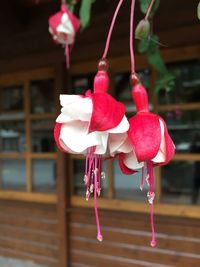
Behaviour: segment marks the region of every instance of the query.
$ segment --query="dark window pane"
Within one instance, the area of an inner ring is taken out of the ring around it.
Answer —
[[[171,92],[167,93],[163,90],[160,91],[159,96],[159,100],[160,104],[165,104],[172,103],[170,104],[179,103],[196,102],[200,102],[200,74],[199,76],[200,70],[200,60],[194,61],[181,63],[169,64],[169,69],[171,72],[176,78],[176,83],[174,88]]]
[[[30,85],[30,97],[31,109],[31,113],[51,113],[55,112],[56,108],[55,94],[54,81],[53,79],[47,79],[49,80],[44,80],[32,81]]]
[[[92,92],[93,90],[93,82],[95,74],[88,74],[86,75],[81,75],[72,77],[72,91],[69,93],[76,94],[85,94],[86,91],[90,89]]]
[[[72,179],[73,187],[73,191],[75,195],[85,196],[86,188],[85,184],[84,183],[84,176],[85,164],[85,160],[72,160],[72,167],[73,175]],[[109,177],[107,177],[107,173],[106,162],[103,161],[103,167],[102,169],[105,173],[105,179],[101,179],[101,196],[106,196],[107,194],[107,179],[109,179]]]
[[[24,160],[6,159],[1,159],[0,162],[0,183],[2,188],[5,189],[10,190],[25,191],[26,187],[26,167],[25,162]]]
[[[117,100],[121,101],[126,105],[127,111],[128,112],[130,112],[135,111],[135,107],[132,98],[131,91],[132,87],[130,83],[130,72],[126,72],[124,73],[120,73],[116,74],[114,78],[115,80],[115,95]],[[143,71],[139,71],[138,74],[143,84],[147,89],[147,91],[148,91],[150,75],[150,71],[149,70],[145,70]]]
[[[55,192],[56,188],[56,165],[55,160],[41,159],[36,159],[32,161],[33,182],[33,191],[42,192]]]
[[[196,204],[200,204],[200,197],[199,193],[200,185],[200,161],[192,162],[194,161],[173,161],[168,165],[162,167],[162,177],[161,181],[162,187],[162,201],[169,203],[192,204],[190,203]]]
[[[1,88],[1,99],[0,101],[1,105],[0,109],[3,111],[19,110],[23,110],[24,106],[23,91],[23,86],[22,86],[16,85],[18,86],[13,86]]]
[[[55,122],[54,120],[38,120],[36,121],[32,121],[31,135],[32,137],[32,151],[35,152],[54,152],[55,150],[55,143],[53,135],[53,131]]]
[[[24,122],[20,121],[0,121],[0,151],[3,152],[20,152],[25,151],[26,147],[25,128]]]
[[[165,120],[167,124],[169,131],[170,134],[175,144],[177,153],[178,152],[194,152],[193,150],[193,146],[194,142],[200,142],[200,110],[188,111],[177,110],[175,111],[169,111],[161,114],[161,115]]]
[[[144,177],[144,187],[141,193],[140,184],[142,175],[141,171],[138,172],[132,175],[124,175],[121,171],[117,160],[114,160],[113,163],[114,186],[115,198],[122,199],[130,199],[140,201],[146,201],[147,199],[148,186],[145,179],[146,179],[146,172],[145,170]]]

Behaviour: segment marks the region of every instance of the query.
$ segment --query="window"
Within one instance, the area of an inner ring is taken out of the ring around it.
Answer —
[[[200,64],[199,60],[179,63],[169,64],[169,68],[174,74],[176,78],[176,82],[174,90],[169,93],[160,92],[158,99],[158,110],[167,123],[169,132],[173,139],[176,146],[176,155],[174,161],[161,169],[161,201],[165,203],[190,204],[196,205],[200,203],[200,142],[200,75],[199,77]]]
[[[4,75],[0,76],[0,156],[0,196],[9,191],[21,193],[33,194],[33,198],[38,193],[47,194],[54,194],[56,189],[56,159],[57,157],[55,144],[53,136],[53,129],[56,116],[56,96],[54,71],[51,69],[41,69],[39,70],[16,74]]]

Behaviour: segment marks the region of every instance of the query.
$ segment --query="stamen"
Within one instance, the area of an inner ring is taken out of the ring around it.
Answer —
[[[152,238],[150,244],[153,247],[157,246],[156,245],[155,229],[154,226],[154,199],[155,195],[154,190],[154,181],[153,166],[152,162],[147,162],[147,172],[149,176],[149,186],[150,186],[148,194],[147,193],[148,200],[151,206],[150,213],[150,220],[151,224]]]
[[[97,179],[98,181],[98,175],[101,173],[98,171],[97,170],[94,174],[94,207],[96,219],[97,231],[97,239],[101,242],[103,239],[103,237],[101,233],[99,220],[97,204],[97,196],[98,184]],[[95,157],[94,166],[95,164],[95,171],[97,169],[99,157],[97,157],[99,156]]]
[[[144,187],[144,166],[142,169],[142,173],[140,185],[140,190],[142,191]]]

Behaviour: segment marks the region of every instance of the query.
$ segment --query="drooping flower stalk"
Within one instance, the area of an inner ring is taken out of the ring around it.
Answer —
[[[147,11],[146,15],[145,16],[145,20],[148,20],[150,14],[153,7],[153,5],[155,1],[156,0],[152,0]]]

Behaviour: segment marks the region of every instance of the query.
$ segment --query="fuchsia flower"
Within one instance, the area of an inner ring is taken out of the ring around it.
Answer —
[[[72,13],[69,10],[66,4],[62,4],[61,6],[61,10],[49,18],[49,31],[51,34],[55,43],[64,45],[65,47],[66,59],[67,65],[69,68],[69,46],[74,44],[76,34],[80,26],[80,22],[78,18]]]
[[[88,199],[91,193],[94,193],[94,204],[98,231],[97,235],[97,239],[101,241],[102,237],[100,229],[96,204],[96,199],[97,195],[100,195],[100,178],[105,176],[101,166],[101,156],[112,157],[119,153],[128,153],[131,149],[127,140],[127,131],[129,127],[129,124],[125,116],[125,109],[124,105],[116,100],[106,92],[108,88],[109,79],[105,71],[100,70],[95,77],[94,84],[94,93],[87,91],[85,96],[81,95],[61,95],[60,98],[62,107],[61,112],[56,121],[57,123],[55,127],[55,139],[58,146],[62,151],[72,153],[86,155],[86,160],[84,181],[86,185],[86,199]]]
[[[132,147],[132,151],[126,154],[119,154],[119,162],[122,172],[126,174],[130,174],[142,168],[142,173],[141,190],[144,182],[143,172],[144,174],[144,167],[148,168],[147,169],[147,181],[149,184],[148,200],[151,205],[151,214],[152,234],[152,238],[151,245],[154,246],[156,245],[154,230],[153,219],[153,202],[155,194],[154,191],[154,184],[153,167],[157,165],[164,165],[168,163],[172,158],[175,151],[175,147],[172,140],[169,135],[166,125],[163,119],[159,116],[148,111],[148,98],[147,93],[144,87],[139,83],[133,87],[132,92],[132,96],[136,106],[137,111],[136,115],[132,117],[129,121],[130,127],[128,131],[128,136],[130,143]]]

